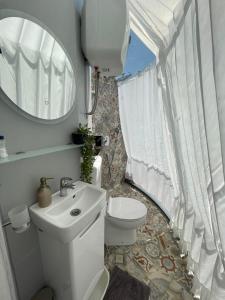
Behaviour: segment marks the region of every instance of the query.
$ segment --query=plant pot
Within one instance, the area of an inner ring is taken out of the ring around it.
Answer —
[[[76,133],[72,133],[72,136],[71,134],[73,144],[80,145],[84,144],[84,135],[82,134]]]
[[[95,138],[95,146],[98,148],[103,146],[102,143],[103,137],[98,135],[96,135]]]

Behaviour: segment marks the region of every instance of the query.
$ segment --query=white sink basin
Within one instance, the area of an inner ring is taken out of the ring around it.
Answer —
[[[68,195],[64,197],[60,197],[59,192],[53,194],[51,206],[44,208],[40,208],[37,203],[30,207],[30,213],[33,223],[37,226],[39,230],[50,234],[64,243],[70,242],[84,229],[93,221],[95,220],[99,213],[106,204],[106,191],[89,184],[79,181],[75,183],[75,189],[73,190],[68,189]]]

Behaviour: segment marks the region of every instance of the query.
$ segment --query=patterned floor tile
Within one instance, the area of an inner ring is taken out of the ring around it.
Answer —
[[[146,223],[138,229],[137,235],[138,235],[137,241],[134,245],[128,246],[111,246],[105,248],[105,261],[106,267],[111,271],[116,264],[122,269],[128,271],[131,275],[149,285],[151,289],[151,300],[190,300],[192,297],[190,292],[192,284],[191,278],[188,276],[186,268],[186,259],[180,257],[180,250],[177,242],[173,237],[167,219],[156,205],[151,200],[136,189],[125,183],[121,185],[117,185],[114,189],[108,192],[112,197],[121,196],[130,197],[139,200],[145,204],[148,209]]]

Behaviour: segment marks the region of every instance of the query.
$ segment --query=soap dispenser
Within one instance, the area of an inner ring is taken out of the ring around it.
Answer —
[[[47,184],[47,180],[52,179],[54,178],[49,178],[43,177],[41,178],[40,179],[40,186],[37,191],[37,200],[39,207],[43,208],[48,207],[51,203],[52,199],[52,195],[51,188]]]

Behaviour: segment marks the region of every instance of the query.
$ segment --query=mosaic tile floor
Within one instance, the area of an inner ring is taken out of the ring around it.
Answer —
[[[138,279],[150,286],[151,292],[150,300],[188,300],[193,299],[190,293],[191,285],[191,278],[187,275],[185,258],[180,258],[180,251],[177,242],[173,239],[167,219],[155,204],[141,193],[134,188],[127,184],[123,184],[109,191],[110,196],[125,196],[137,199],[144,203],[148,209],[146,224],[139,228],[137,242],[131,246],[126,246],[106,247],[105,256],[105,262],[106,266],[110,271],[116,265]]]

